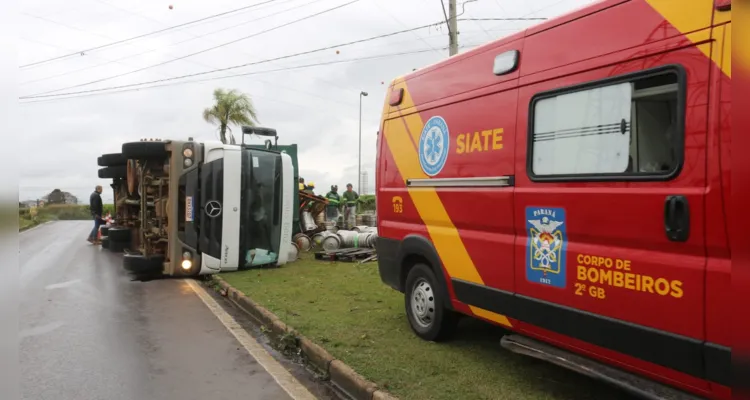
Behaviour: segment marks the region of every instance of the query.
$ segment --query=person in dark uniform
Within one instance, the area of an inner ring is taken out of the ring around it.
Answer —
[[[91,232],[87,240],[93,244],[99,244],[98,235],[98,231],[103,222],[102,218],[103,210],[103,205],[101,197],[102,190],[101,186],[97,185],[94,192],[90,195],[90,205],[89,205],[91,214],[94,219],[94,227]]]

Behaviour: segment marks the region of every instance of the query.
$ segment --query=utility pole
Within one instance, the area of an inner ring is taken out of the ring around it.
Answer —
[[[364,96],[368,96],[368,92],[361,91],[359,98],[359,129],[358,152],[358,179],[357,192],[361,195],[361,180],[362,182],[361,173],[361,147],[362,125],[362,99]]]
[[[458,45],[456,9],[456,0],[449,0],[449,19],[448,23],[449,31],[449,55],[452,56],[457,54],[458,50]]]

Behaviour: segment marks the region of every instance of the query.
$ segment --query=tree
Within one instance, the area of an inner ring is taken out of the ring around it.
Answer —
[[[218,129],[220,134],[220,138],[223,143],[228,143],[227,138],[227,130],[229,130],[229,143],[235,144],[234,136],[231,133],[230,125],[240,125],[255,126],[258,120],[254,106],[248,96],[235,90],[226,91],[220,88],[216,88],[213,93],[215,103],[211,108],[206,108],[203,112],[203,117],[206,122],[218,125]]]
[[[55,189],[47,195],[47,202],[50,204],[65,204],[66,201],[64,192],[63,192],[59,189]]]

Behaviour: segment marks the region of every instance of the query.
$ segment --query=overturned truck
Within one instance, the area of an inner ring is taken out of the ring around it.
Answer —
[[[270,144],[264,148],[211,142],[198,142],[191,139],[186,141],[170,140],[145,140],[123,144],[121,153],[99,156],[100,178],[113,180],[116,225],[108,229],[107,247],[124,252],[124,268],[138,274],[162,274],[172,276],[187,276],[202,275],[266,265],[281,265],[286,263],[293,246],[292,237],[295,188],[292,160],[288,154],[274,150]],[[275,137],[275,129],[253,128],[250,133]]]

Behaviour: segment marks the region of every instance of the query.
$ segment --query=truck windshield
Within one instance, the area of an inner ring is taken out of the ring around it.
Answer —
[[[242,162],[242,182],[240,220],[240,264],[243,269],[268,264],[276,263],[280,246],[281,218],[281,187],[282,167],[280,154],[261,150],[243,149]]]

